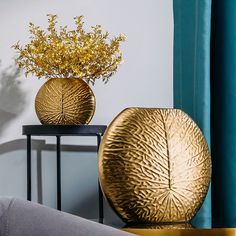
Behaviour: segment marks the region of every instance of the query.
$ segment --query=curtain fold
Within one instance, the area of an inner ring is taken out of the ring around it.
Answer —
[[[236,0],[173,0],[174,18],[174,107],[182,109],[192,117],[202,130],[211,149],[212,163],[212,177],[211,192],[209,191],[206,199],[201,209],[194,220],[198,224],[202,226],[209,226],[212,215],[212,227],[236,227]]]
[[[212,156],[213,164],[212,187],[212,209],[213,227],[235,227],[236,223],[236,0],[213,0],[212,5],[211,60],[211,92],[212,96],[211,117],[211,126],[212,130],[211,135]]]
[[[211,0],[173,0],[174,20],[174,107],[181,109],[191,116],[202,130],[207,140],[209,147],[210,145],[210,130],[211,126],[210,121],[210,44],[211,18]],[[206,227],[211,226],[211,190],[209,189],[207,196],[200,210],[194,219],[194,224],[200,224]]]

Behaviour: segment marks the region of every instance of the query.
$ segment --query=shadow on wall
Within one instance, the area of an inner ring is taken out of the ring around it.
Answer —
[[[21,88],[21,83],[18,79],[21,74],[19,69],[14,65],[11,65],[1,70],[0,75],[0,136],[1,136],[4,129],[8,123],[20,115],[23,111],[25,107],[26,99],[25,95]]]
[[[42,156],[42,151],[51,151],[56,152],[56,145],[52,144],[46,144],[45,140],[41,140],[31,139],[31,150],[36,152],[36,164],[37,168],[36,170],[37,194],[36,198],[38,203],[43,203],[43,189]],[[95,190],[94,193],[88,198],[84,204],[74,206],[74,208],[70,213],[87,217],[88,218],[94,218],[94,210],[88,211],[88,205],[91,209],[95,209],[95,213],[98,208],[97,204],[98,198],[97,193]],[[0,157],[3,157],[7,153],[21,150],[25,150],[26,146],[26,139],[16,139],[11,141],[0,144]],[[61,152],[92,152],[96,153],[96,146],[88,146],[68,145],[61,145]],[[78,171],[82,171],[78,167]],[[26,152],[25,155],[26,158]]]
[[[61,147],[62,154],[62,158],[70,163],[72,160],[73,168],[76,168],[76,175],[74,175],[73,179],[68,179],[66,174],[62,176],[66,185],[70,185],[70,181],[76,181],[76,179],[81,179],[83,182],[79,181],[78,190],[84,187],[79,184],[86,185],[86,181],[91,181],[91,177],[90,179],[89,176],[93,175],[95,184],[92,188],[88,189],[87,193],[83,197],[83,192],[79,191],[71,191],[78,196],[78,201],[74,200],[70,203],[67,202],[65,211],[85,218],[92,219],[98,219],[98,191],[96,183],[97,181],[97,175],[95,172],[83,173],[84,166],[81,162],[86,162],[86,158],[75,157],[79,161],[73,162],[74,161],[68,157],[68,153],[87,153],[87,152],[96,154],[97,148],[96,146],[86,146],[74,145],[62,144]],[[47,144],[45,140],[39,139],[31,139],[31,149],[34,153],[33,157],[37,168],[33,170],[33,178],[35,178],[36,195],[34,196],[36,201],[39,203],[45,203],[46,199],[43,197],[47,198],[44,193],[45,187],[48,183],[48,178],[45,179],[45,173],[43,170],[43,165],[45,168],[45,161],[42,160],[48,157],[43,155],[45,151],[55,153],[56,149],[56,145],[52,144]],[[26,146],[26,139],[16,139],[0,144],[0,164],[4,165],[3,159],[5,155],[11,152],[25,150]],[[104,202],[105,224],[121,227],[125,224],[116,216],[116,215],[111,209],[105,199]],[[63,197],[63,201],[66,200],[66,194],[62,192],[64,196]],[[70,189],[63,187],[64,191],[70,191]],[[4,174],[1,172],[1,178],[5,178]],[[52,166],[52,173],[55,167],[56,166]],[[25,165],[26,163],[26,151],[25,153]],[[82,197],[83,201],[79,201],[80,197]],[[96,159],[92,160],[96,163]],[[50,159],[53,157],[49,155]],[[74,188],[77,185],[73,185]],[[23,185],[22,188],[26,188]],[[84,189],[86,192],[86,186]],[[88,160],[90,164],[92,163]],[[80,173],[85,175],[80,175]],[[72,168],[71,166],[68,168]],[[26,185],[26,178],[25,183]]]
[[[37,167],[37,178],[38,194],[37,198],[39,203],[43,203],[42,194],[42,152],[45,151],[56,151],[56,145],[52,144],[46,144],[45,140],[31,140],[31,150],[35,150],[36,151]],[[26,147],[26,139],[18,139],[0,144],[0,155],[14,151],[20,150],[24,150]],[[96,152],[96,146],[88,146],[68,145],[61,145],[61,151],[72,152]]]

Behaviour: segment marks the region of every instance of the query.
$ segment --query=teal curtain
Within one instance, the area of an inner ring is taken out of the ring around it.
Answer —
[[[202,130],[207,140],[209,147],[210,145],[210,130],[211,126],[210,119],[210,50],[211,13],[211,0],[173,0],[174,20],[174,107],[179,108],[183,110],[192,117]],[[200,210],[195,218],[193,223],[207,227],[211,225],[211,190],[209,189],[206,199]]]
[[[211,123],[211,139],[213,166],[212,189],[212,210],[213,226],[228,227],[235,227],[236,223],[236,0],[213,0],[212,5],[211,60],[211,94],[212,98]]]
[[[202,226],[210,226],[212,216],[212,227],[236,227],[236,0],[173,0],[174,20],[174,107],[182,109],[190,115],[197,123],[202,130],[206,138],[211,149],[212,161],[212,181],[211,188],[201,209],[193,221]]]

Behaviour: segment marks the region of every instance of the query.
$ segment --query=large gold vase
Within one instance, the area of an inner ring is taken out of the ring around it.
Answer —
[[[124,221],[130,223],[150,223],[187,222],[196,214],[202,203],[206,195],[208,189],[211,176],[211,160],[209,150],[204,137],[201,131],[191,118],[181,110],[175,109],[129,108],[120,113],[109,126],[106,131],[101,144],[99,154],[99,176],[101,185],[104,193],[107,199],[113,208]]]
[[[71,125],[88,124],[92,118],[94,114],[95,108],[95,97],[91,89],[88,84],[81,79],[73,78],[52,78],[47,81],[40,89],[37,94],[35,100],[35,107],[36,113],[41,123],[47,125]]]

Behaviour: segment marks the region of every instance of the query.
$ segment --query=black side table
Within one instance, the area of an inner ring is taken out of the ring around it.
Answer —
[[[61,211],[61,136],[97,136],[97,153],[98,151],[101,140],[101,138],[106,130],[107,126],[103,125],[24,125],[22,128],[22,133],[27,136],[27,200],[31,200],[31,136],[56,136],[56,144],[57,166],[57,209]],[[103,197],[99,182],[98,181],[99,203],[99,223],[103,223],[104,214],[103,211]]]

